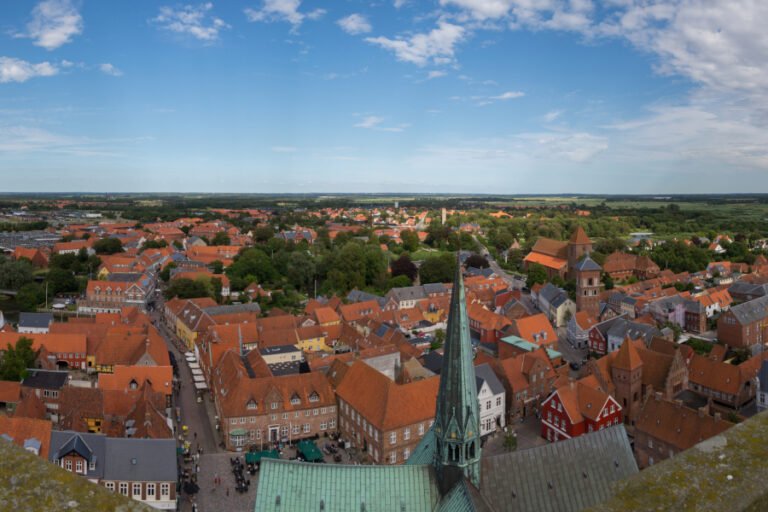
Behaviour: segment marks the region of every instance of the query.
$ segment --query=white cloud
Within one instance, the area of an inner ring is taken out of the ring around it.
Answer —
[[[368,37],[366,41],[394,52],[398,60],[415,64],[419,66],[424,66],[430,63],[439,64],[447,64],[454,60],[455,51],[454,47],[464,39],[466,35],[465,27],[439,20],[437,27],[429,32],[410,36],[393,39],[385,37]]]
[[[293,30],[295,30],[307,19],[312,20],[316,20],[322,17],[328,11],[319,8],[308,12],[300,12],[301,0],[264,0],[262,7],[258,9],[250,8],[243,9],[248,21],[255,22],[269,22],[282,21],[287,22],[293,25]]]
[[[507,100],[520,98],[525,96],[525,92],[515,91],[508,91],[496,96],[493,96],[489,99],[505,101]]]
[[[563,114],[563,110],[554,110],[546,113],[543,117],[544,121],[548,123],[554,122],[556,120]]]
[[[401,132],[411,125],[407,124],[402,124],[391,126],[382,126],[382,123],[386,120],[382,117],[373,115],[363,116],[361,121],[355,124],[354,127],[367,129],[371,129],[379,131],[394,132]]]
[[[112,64],[110,63],[102,63],[99,67],[100,71],[108,75],[116,77],[122,76],[123,72]]]
[[[372,28],[371,24],[364,15],[354,13],[338,20],[337,23],[344,31],[352,35],[356,35],[371,32]]]
[[[177,7],[161,6],[159,15],[151,20],[163,29],[179,34],[188,35],[205,42],[212,42],[218,39],[220,31],[231,27],[220,18],[209,14],[214,5],[210,2],[204,4],[194,5],[185,5]]]
[[[83,18],[70,0],[45,0],[36,5],[32,12],[32,19],[27,25],[27,32],[18,36],[33,38],[35,45],[49,50],[53,50],[71,41],[73,37],[83,33]]]
[[[44,77],[56,75],[59,69],[48,61],[35,64],[20,59],[5,57],[0,57],[0,83],[17,82],[24,82],[35,77]]]
[[[427,76],[427,80],[431,80],[437,78],[443,77],[447,75],[448,74],[444,71],[438,70],[433,70],[435,71],[430,71]]]
[[[368,128],[368,129],[376,127],[381,124],[384,120],[384,118],[376,116],[366,116],[358,123],[353,126],[360,128]]]
[[[394,3],[394,7],[398,9],[405,5],[408,1],[409,0],[394,0],[393,5]]]

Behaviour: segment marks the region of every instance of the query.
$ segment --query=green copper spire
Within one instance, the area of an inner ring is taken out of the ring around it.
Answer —
[[[446,493],[465,476],[479,489],[480,483],[480,442],[478,402],[472,349],[461,266],[457,265],[453,288],[439,389],[435,421],[433,429],[436,440],[434,464],[437,471],[442,492]]]

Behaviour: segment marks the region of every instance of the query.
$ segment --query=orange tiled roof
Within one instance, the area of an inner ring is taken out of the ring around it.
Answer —
[[[13,438],[14,443],[23,447],[26,440],[34,438],[39,441],[41,446],[39,456],[47,461],[49,452],[52,423],[48,420],[37,419],[22,417],[9,417],[0,415],[0,434],[5,434]]]
[[[525,262],[530,263],[536,263],[550,269],[559,270],[563,269],[567,264],[567,260],[538,252],[530,252],[524,259]]]
[[[131,384],[134,380],[138,388],[141,387],[145,382],[149,383],[155,391],[169,396],[172,392],[172,384],[173,372],[171,366],[136,366],[138,365],[126,366],[119,365],[114,367],[112,375],[104,373],[99,374],[98,384],[99,388],[106,390],[115,390],[122,391],[132,389]]]

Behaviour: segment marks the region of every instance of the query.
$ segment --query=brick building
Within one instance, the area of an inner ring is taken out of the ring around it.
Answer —
[[[439,378],[434,377],[399,385],[363,361],[357,361],[349,369],[336,389],[339,406],[339,429],[342,439],[351,443],[353,447],[367,454],[375,464],[401,464],[407,460],[433,423],[439,383]]]
[[[741,348],[751,348],[765,343],[768,339],[766,332],[768,328],[768,295],[732,307],[720,316],[717,323],[717,329],[718,339],[732,347]]]

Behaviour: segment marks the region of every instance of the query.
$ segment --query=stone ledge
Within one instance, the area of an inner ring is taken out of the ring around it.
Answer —
[[[79,476],[58,467],[4,440],[0,440],[0,512],[43,511],[106,511],[125,512],[142,511],[151,512],[156,510],[146,505],[110,491]]]
[[[653,466],[618,484],[616,493],[611,500],[589,509],[593,512],[656,511],[680,511],[695,510],[699,512],[743,511],[748,512],[768,510],[768,441],[768,412],[764,412],[734,427],[722,434],[703,442],[673,458]]]

